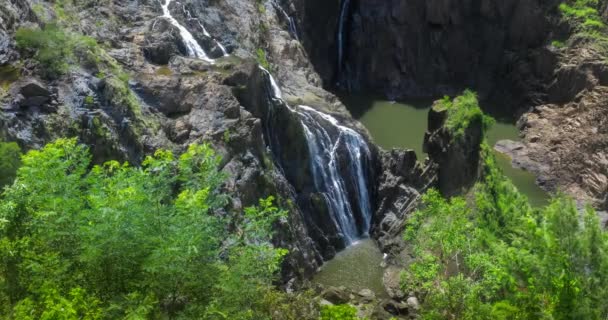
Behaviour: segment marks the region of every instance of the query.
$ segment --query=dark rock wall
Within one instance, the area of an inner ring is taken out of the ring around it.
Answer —
[[[437,188],[444,196],[449,197],[462,194],[472,187],[479,178],[481,171],[481,144],[484,139],[482,118],[477,118],[470,123],[461,136],[456,136],[444,125],[447,118],[447,110],[442,110],[437,104],[429,111],[428,126],[428,130],[425,135],[424,148],[432,162],[436,164],[437,172]]]
[[[339,9],[339,2],[325,10],[319,10],[315,0],[303,4],[304,12],[316,10],[317,15],[305,14],[300,18],[305,20],[305,46],[326,87],[332,88],[339,84],[343,89],[378,92],[392,98],[434,96],[457,93],[466,87],[475,89],[484,98],[493,95],[502,97],[497,103],[528,103],[541,99],[554,69],[556,55],[545,47],[552,39],[558,0],[353,0],[346,24],[345,60],[342,72],[338,75],[336,37]]]

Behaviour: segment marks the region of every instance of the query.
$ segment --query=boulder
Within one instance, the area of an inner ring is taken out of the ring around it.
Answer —
[[[410,296],[407,300],[406,302],[409,308],[413,310],[418,311],[420,308],[420,304],[418,300],[415,296]]]
[[[29,108],[30,107],[41,107],[43,106],[51,101],[51,92],[47,89],[45,85],[38,81],[34,79],[29,79],[20,87],[19,91],[23,99],[19,102],[21,107]]]
[[[351,300],[350,297],[350,292],[349,292],[343,287],[338,288],[336,287],[329,287],[322,292],[321,295],[322,298],[334,304],[343,304],[347,303]]]
[[[381,307],[386,311],[391,314],[396,316],[401,315],[407,315],[409,312],[409,308],[408,304],[401,302],[393,300],[386,300],[381,303]]]
[[[178,29],[167,20],[163,18],[158,18],[150,27],[145,36],[145,40],[143,50],[145,57],[151,62],[155,64],[162,65],[168,64],[172,56],[179,54],[186,55],[187,51],[181,37]]]
[[[362,302],[364,303],[368,303],[372,302],[375,298],[376,297],[374,293],[374,292],[369,289],[363,289],[358,292],[359,297],[360,297]]]

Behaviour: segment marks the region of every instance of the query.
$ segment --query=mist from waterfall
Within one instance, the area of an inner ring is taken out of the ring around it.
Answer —
[[[273,99],[279,100],[293,113],[297,114],[304,131],[308,147],[315,192],[322,195],[329,209],[334,226],[342,236],[344,245],[348,246],[360,238],[367,236],[371,223],[372,211],[366,171],[366,165],[371,158],[371,153],[365,139],[354,130],[340,124],[336,118],[307,106],[299,105],[293,108],[282,100],[282,93],[275,79],[265,68],[259,68],[267,74]],[[361,216],[358,220],[351,199],[355,199]],[[347,168],[340,168],[340,156],[346,156]],[[351,195],[348,186],[349,181],[354,187],[356,195]],[[348,151],[345,155],[339,155],[343,147]]]

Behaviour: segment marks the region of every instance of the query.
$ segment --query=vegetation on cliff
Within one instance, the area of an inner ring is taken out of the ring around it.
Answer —
[[[0,188],[1,188],[8,184],[12,183],[16,175],[17,170],[21,163],[20,159],[21,155],[21,150],[17,143],[11,142],[0,142]]]
[[[423,208],[414,213],[407,226],[404,237],[411,245],[415,258],[402,274],[402,284],[405,292],[416,292],[422,303],[423,319],[604,319],[608,314],[608,309],[604,302],[608,297],[608,238],[601,230],[596,212],[589,207],[581,214],[573,201],[563,196],[558,196],[544,209],[533,209],[527,200],[502,173],[498,168],[489,146],[483,144],[484,178],[476,186],[472,196],[446,199],[433,189],[423,197]]]
[[[596,0],[568,0],[560,4],[559,9],[564,19],[570,23],[574,29],[574,36],[578,38],[590,40],[596,47],[604,53],[608,53],[608,36],[606,36],[607,29],[599,11],[600,9],[600,1]],[[559,44],[559,42],[554,42],[554,44]]]
[[[447,111],[447,118],[444,126],[457,138],[464,136],[466,130],[474,122],[482,123],[482,127],[484,131],[490,127],[494,120],[483,113],[479,105],[476,93],[470,90],[465,90],[463,94],[452,99],[450,97],[446,96],[435,105],[434,108]]]
[[[62,139],[48,145],[41,150],[28,152],[22,159],[23,165],[18,171],[16,181],[5,189],[0,199],[0,311],[3,318],[24,319],[145,319],[171,318],[242,319],[270,319],[275,312],[297,319],[289,297],[274,290],[272,284],[286,250],[271,246],[271,225],[287,213],[273,206],[273,198],[262,199],[258,206],[247,208],[242,215],[225,213],[227,195],[219,189],[224,177],[218,170],[219,159],[207,145],[193,145],[177,159],[171,152],[160,151],[145,160],[141,168],[113,161],[92,168],[88,149],[72,140]]]

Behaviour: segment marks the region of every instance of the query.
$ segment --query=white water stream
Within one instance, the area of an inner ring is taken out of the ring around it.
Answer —
[[[215,61],[210,58],[191,33],[172,16],[169,7],[172,1],[173,0],[165,0],[164,4],[161,4],[163,12],[163,17],[165,18],[180,31],[180,35],[187,49],[188,56],[197,58],[212,63]],[[228,53],[223,45],[209,34],[201,22],[197,19],[199,25],[203,31],[204,35],[212,39],[218,45],[224,56],[228,56]],[[183,7],[181,8],[188,19],[192,19],[191,13]]]
[[[282,99],[282,93],[275,79],[266,69],[260,67],[268,76],[274,99],[283,101],[289,110],[297,114],[304,129],[309,151],[309,155],[316,192],[322,194],[330,211],[332,221],[337,230],[341,233],[345,246],[349,246],[358,239],[366,236],[370,227],[372,212],[365,168],[371,157],[370,151],[364,138],[354,130],[340,124],[336,118],[307,106],[299,105],[295,108],[290,107]],[[346,147],[348,167],[341,170],[339,160],[340,147]],[[360,221],[362,225],[358,226],[358,221],[355,217],[356,214],[350,200],[354,198],[357,199],[357,204],[361,217]],[[349,182],[354,184],[356,195],[352,195],[347,186]],[[331,128],[338,133],[331,134],[327,127]]]

